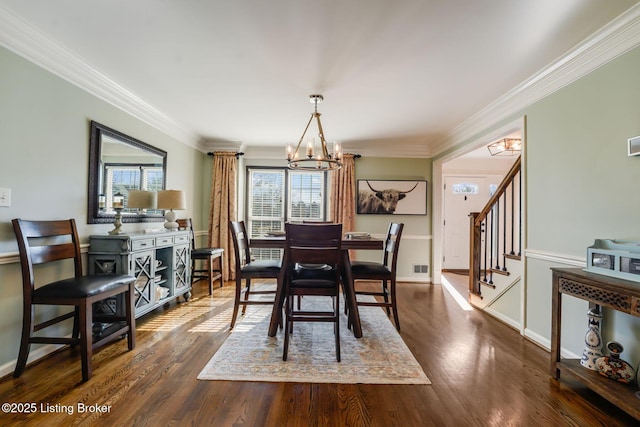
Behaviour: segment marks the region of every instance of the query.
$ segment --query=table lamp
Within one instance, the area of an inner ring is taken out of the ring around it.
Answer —
[[[146,209],[155,209],[157,202],[157,195],[155,192],[143,190],[129,190],[128,195],[127,204],[127,208],[137,210],[143,210],[143,214]]]
[[[179,226],[176,220],[176,214],[173,210],[182,210],[186,209],[186,200],[185,193],[180,190],[163,190],[158,192],[157,201],[157,208],[165,210],[165,221],[164,227],[168,230],[173,231],[177,230]]]

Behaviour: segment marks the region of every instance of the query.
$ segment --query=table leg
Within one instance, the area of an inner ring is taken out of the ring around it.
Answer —
[[[277,279],[277,286],[276,291],[270,323],[269,325],[268,336],[273,337],[277,334],[278,327],[281,323],[282,309],[284,304],[285,298],[285,284],[286,264],[283,256],[283,262],[282,267]]]
[[[348,249],[343,251],[343,271],[342,275],[343,281],[343,289],[345,301],[349,308],[349,315],[351,318],[351,324],[353,328],[353,333],[356,338],[362,338],[362,331],[358,308],[356,298],[353,278]]]

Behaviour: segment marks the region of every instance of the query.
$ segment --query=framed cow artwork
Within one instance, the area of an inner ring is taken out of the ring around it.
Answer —
[[[362,179],[357,181],[357,214],[414,215],[427,215],[427,180],[382,180]]]

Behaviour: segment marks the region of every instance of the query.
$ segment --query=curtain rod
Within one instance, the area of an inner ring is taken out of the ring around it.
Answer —
[[[235,155],[236,159],[237,158],[244,155],[244,152],[237,152]],[[354,159],[358,159],[362,157],[360,154],[354,154]],[[212,156],[215,154],[212,152],[208,152],[207,154],[208,156]]]
[[[236,152],[235,155],[236,158],[240,158],[239,157],[244,155],[244,153],[242,152]],[[207,155],[210,156],[214,156],[214,152],[208,152]]]

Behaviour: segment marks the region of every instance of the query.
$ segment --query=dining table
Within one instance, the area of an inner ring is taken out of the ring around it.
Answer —
[[[344,298],[347,305],[354,336],[357,338],[362,338],[362,328],[358,309],[349,253],[350,250],[382,250],[384,246],[384,240],[375,238],[349,238],[345,236],[341,241],[342,257],[342,277]],[[268,335],[272,337],[276,335],[278,327],[281,323],[282,310],[285,299],[285,275],[286,271],[285,264],[283,261],[283,267],[277,280],[277,287],[273,309],[268,332]],[[286,243],[285,235],[274,236],[254,237],[250,239],[250,248],[275,249],[285,249]]]

